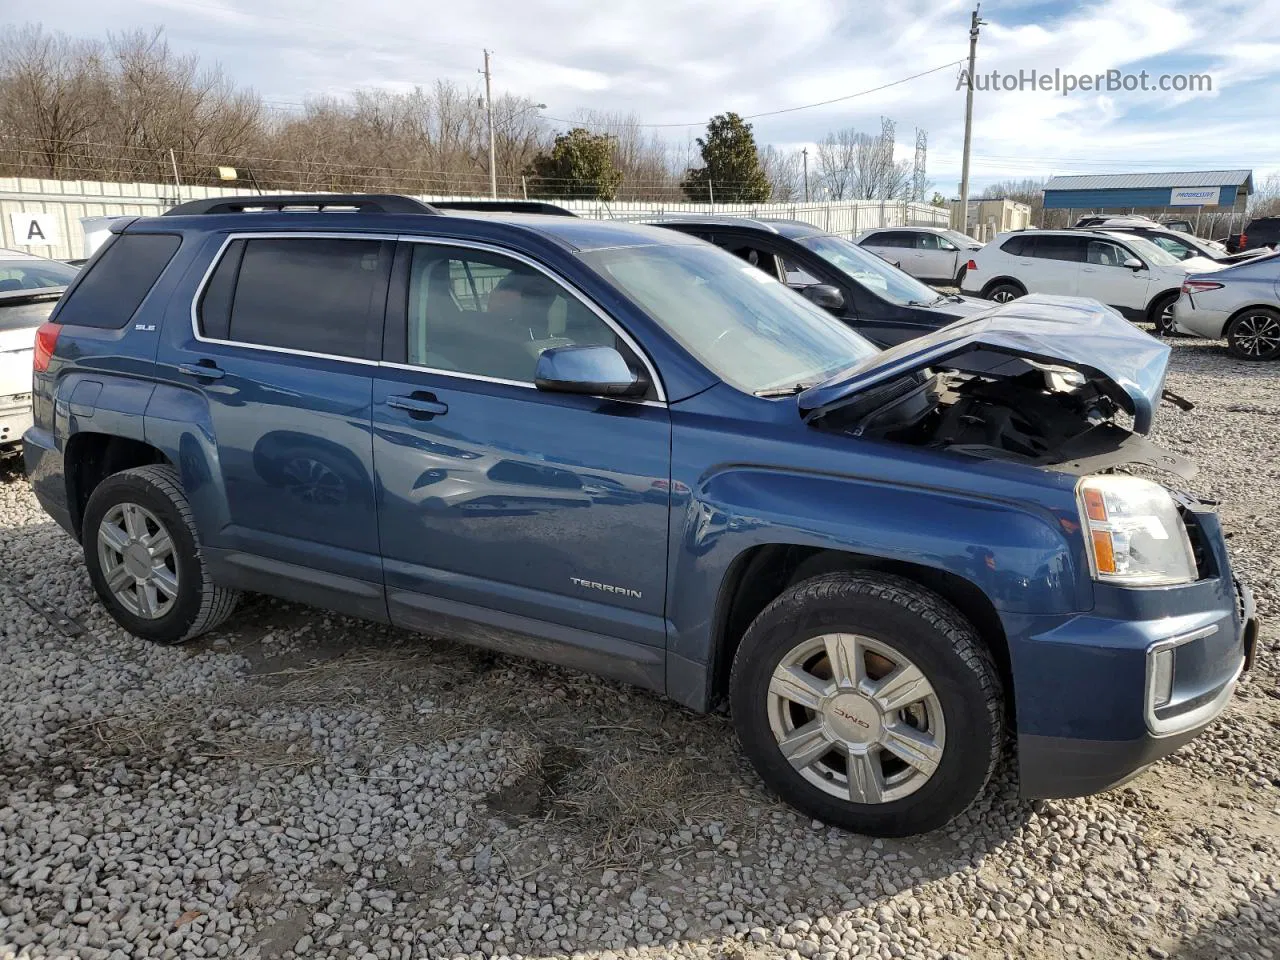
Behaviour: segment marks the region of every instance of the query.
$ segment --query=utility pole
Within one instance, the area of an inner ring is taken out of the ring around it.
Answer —
[[[485,102],[487,119],[488,135],[490,193],[491,198],[496,199],[497,194],[495,149],[491,89],[490,52],[485,48],[484,53],[484,68],[482,72],[485,79]]]
[[[810,201],[809,188],[808,167],[807,162],[807,146],[802,148],[803,168],[804,199],[807,204]]]
[[[964,131],[960,201],[961,233],[968,233],[968,207],[970,156],[972,133],[972,121],[976,49],[981,25],[986,23],[979,18],[980,2],[972,12],[969,36],[969,50]]]

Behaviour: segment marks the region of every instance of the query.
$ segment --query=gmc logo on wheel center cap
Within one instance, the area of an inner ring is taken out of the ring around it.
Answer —
[[[870,729],[870,724],[853,714],[838,706],[833,708],[833,712],[838,716],[857,725],[866,729]]]

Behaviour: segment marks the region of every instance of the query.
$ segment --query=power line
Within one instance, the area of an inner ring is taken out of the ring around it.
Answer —
[[[963,60],[955,60],[930,69],[871,88],[831,99],[742,116],[743,120],[749,120],[799,111],[846,101],[885,90],[963,63]],[[704,126],[706,119],[687,123],[647,123],[631,122],[584,124],[588,126],[617,127],[670,128]],[[543,114],[546,119],[558,122],[582,125],[580,121]]]

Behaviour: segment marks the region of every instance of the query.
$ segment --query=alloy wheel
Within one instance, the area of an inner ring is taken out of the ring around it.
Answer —
[[[1010,290],[1004,289],[1006,290],[999,290],[992,295],[992,301],[999,303],[1007,303],[1017,298],[1015,294]]]
[[[923,787],[939,767],[945,747],[945,722],[937,693],[921,669],[886,642],[854,634],[838,633],[811,638],[793,647],[780,661],[770,678],[768,712],[770,725],[780,751],[794,769],[809,782],[834,797],[860,804],[880,804],[902,799]]]
[[[1241,317],[1236,323],[1231,336],[1241,352],[1249,356],[1260,357],[1268,355],[1280,348],[1280,319],[1268,314],[1254,314]]]
[[[111,507],[100,522],[97,533],[97,549],[102,575],[109,590],[126,610],[143,619],[160,619],[172,609],[178,595],[178,575],[173,541],[168,531],[152,512],[137,504],[124,501]]]

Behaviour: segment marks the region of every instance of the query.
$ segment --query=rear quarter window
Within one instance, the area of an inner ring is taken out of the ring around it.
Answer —
[[[53,318],[55,323],[120,330],[128,323],[177,251],[181,243],[180,236],[165,234],[124,234],[114,238],[97,259],[87,267]]]

